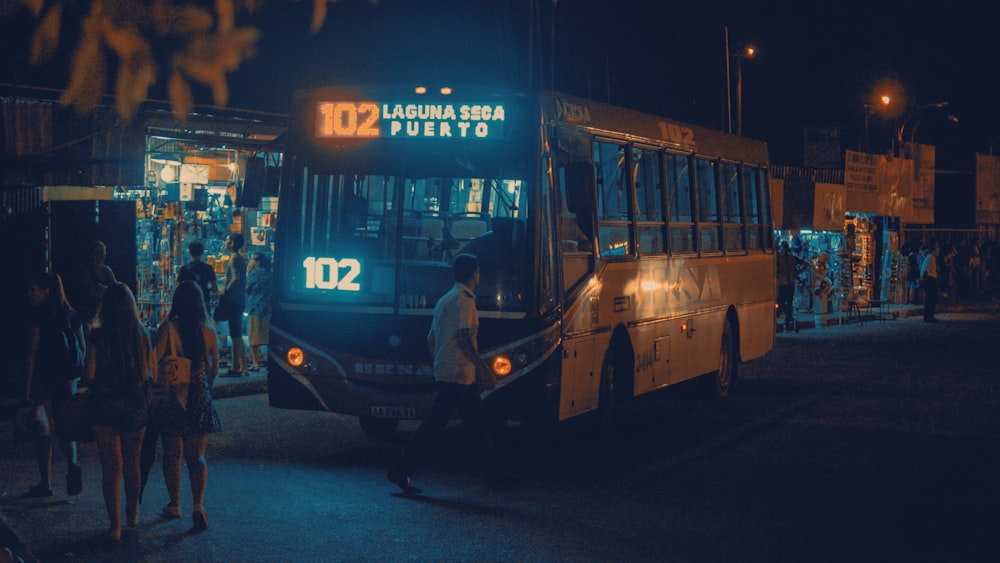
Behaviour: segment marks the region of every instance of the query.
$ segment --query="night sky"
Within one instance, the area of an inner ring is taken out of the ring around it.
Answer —
[[[514,88],[547,87],[718,129],[726,129],[724,29],[728,26],[731,52],[750,42],[759,49],[756,58],[743,64],[743,132],[769,142],[775,164],[800,164],[803,127],[843,127],[858,136],[863,128],[866,103],[872,102],[880,85],[893,83],[907,98],[907,109],[947,100],[948,108],[918,111],[909,118],[915,141],[939,145],[939,153],[988,152],[994,140],[1000,153],[1000,78],[991,18],[954,3],[933,9],[895,3],[799,2],[786,7],[762,6],[758,3],[667,2],[660,0],[559,0],[554,8],[550,0],[471,1],[467,0],[342,0],[330,5],[326,25],[316,36],[308,33],[311,3],[273,0],[247,22],[261,27],[262,35],[256,55],[231,76],[231,107],[284,113],[295,88],[322,84],[400,81],[407,82],[489,85]],[[1,31],[10,56],[0,71],[0,82],[58,86],[64,72],[57,61],[44,69],[26,67],[25,25],[7,16]],[[901,117],[884,118],[876,114],[870,121],[873,140],[894,138]],[[211,103],[207,89],[196,91],[199,103]],[[957,125],[946,119],[947,113],[959,118]],[[166,97],[159,87],[152,97]]]

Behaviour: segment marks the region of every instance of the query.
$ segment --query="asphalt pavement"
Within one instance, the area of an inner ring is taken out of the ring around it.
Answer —
[[[86,510],[92,512],[100,518],[104,518],[103,500],[100,494],[93,494],[93,490],[100,490],[99,468],[91,463],[85,470],[85,483],[92,492],[75,497],[63,496],[64,489],[61,471],[64,465],[61,454],[56,453],[53,459],[53,487],[57,495],[46,499],[30,499],[24,497],[23,485],[35,476],[11,475],[11,471],[22,471],[26,464],[34,472],[34,464],[27,460],[17,464],[7,463],[0,464],[0,550],[0,563],[22,560],[28,562],[37,560],[16,533],[16,526],[8,526],[4,516],[7,511],[24,510],[26,504],[43,506],[64,505],[74,505],[74,511]],[[824,315],[818,319],[824,325],[890,323],[895,319],[922,315],[922,305],[888,305],[880,311],[875,307]],[[251,373],[249,377],[217,377],[213,387],[213,396],[218,400],[255,394],[265,393],[267,388],[267,370]],[[799,312],[796,316],[799,330],[816,329],[816,318],[812,315]],[[0,443],[10,443],[11,421],[0,419],[0,432],[8,433],[0,439]],[[947,303],[938,308],[940,312],[965,310],[974,303],[963,306],[953,303]],[[73,530],[50,530],[54,534],[72,535]],[[66,519],[66,526],[72,526],[72,520]],[[60,520],[56,519],[53,524],[58,527]],[[26,448],[16,448],[21,452],[25,452]],[[18,465],[21,469],[10,465]]]
[[[7,506],[20,503],[47,504],[62,502],[79,505],[84,504],[95,504],[94,508],[103,509],[103,497],[99,495],[81,495],[77,497],[66,497],[65,501],[57,500],[64,489],[61,480],[62,456],[58,452],[53,455],[53,489],[56,495],[47,499],[29,499],[24,497],[24,491],[13,489],[11,484],[20,481],[8,473],[8,468],[0,466],[0,536],[0,563],[15,561],[33,562],[39,560],[30,552],[13,527],[8,525],[4,517],[4,513]],[[266,368],[243,377],[224,377],[225,371],[213,383],[213,398],[218,400],[255,394],[265,393],[267,388],[267,372]],[[12,423],[8,420],[0,420],[0,432],[6,433],[0,444],[10,441]],[[97,476],[100,472],[99,467],[89,467],[93,479],[88,480],[88,486],[99,490],[100,482]]]

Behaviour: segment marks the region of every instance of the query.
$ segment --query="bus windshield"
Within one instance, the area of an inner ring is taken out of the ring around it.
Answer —
[[[399,311],[431,309],[442,294],[452,286],[450,260],[459,253],[477,254],[481,265],[481,284],[477,292],[477,304],[481,311],[527,311],[528,278],[526,245],[527,195],[525,180],[518,177],[469,175],[424,175],[394,171],[360,174],[315,173],[304,167],[295,172],[297,189],[284,191],[281,212],[300,216],[286,223],[296,231],[283,233],[284,251],[302,258],[285,262],[291,282],[282,287],[285,299],[394,309]]]

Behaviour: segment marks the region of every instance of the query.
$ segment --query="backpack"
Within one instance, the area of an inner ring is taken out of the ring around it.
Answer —
[[[59,336],[56,340],[58,352],[59,366],[61,373],[65,374],[66,380],[71,380],[82,377],[84,372],[84,351],[83,344],[79,341],[76,329],[76,323],[71,321],[67,327],[63,327],[59,329]]]

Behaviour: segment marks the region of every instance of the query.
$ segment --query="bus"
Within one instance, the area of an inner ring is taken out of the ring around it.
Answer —
[[[496,374],[497,386],[483,396],[489,408],[513,420],[532,419],[558,423],[591,412],[603,420],[632,398],[704,375],[707,389],[726,397],[742,363],[768,353],[775,341],[775,260],[768,185],[768,153],[766,143],[552,91],[529,93],[472,88],[331,87],[298,91],[292,102],[280,187],[275,242],[274,308],[270,323],[268,393],[271,407],[327,411],[357,416],[363,429],[376,436],[394,432],[401,420],[422,419],[433,403],[434,377],[426,339],[436,302],[453,284],[451,259],[460,252],[478,256],[482,280],[475,293],[480,320],[478,350]]]

